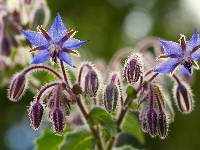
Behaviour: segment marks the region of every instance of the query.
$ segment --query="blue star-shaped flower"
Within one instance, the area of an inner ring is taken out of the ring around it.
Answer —
[[[189,41],[186,41],[184,34],[183,36],[182,34],[179,40],[180,44],[170,41],[160,40],[160,43],[163,49],[164,53],[164,54],[159,57],[167,59],[160,64],[160,65],[155,68],[154,69],[155,72],[166,74],[171,73],[178,67],[179,67],[179,71],[186,77],[191,77],[193,71],[193,67],[197,69],[199,67],[196,61],[200,59],[200,39],[199,35],[197,31],[195,31],[192,37]]]
[[[67,29],[64,24],[59,13],[58,13],[53,23],[48,31],[48,33],[42,26],[38,26],[38,28],[39,32],[31,31],[22,31],[27,40],[31,43],[33,47],[31,51],[39,50],[35,55],[32,64],[37,64],[42,63],[48,60],[52,57],[53,62],[57,62],[57,58],[73,67],[75,67],[72,63],[71,55],[69,54],[78,54],[78,51],[74,51],[82,45],[88,42],[88,40],[81,41],[72,37],[75,35],[76,31],[72,30],[68,32]]]

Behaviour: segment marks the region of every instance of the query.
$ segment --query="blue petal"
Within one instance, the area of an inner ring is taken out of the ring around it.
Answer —
[[[154,72],[162,73],[165,74],[172,73],[175,68],[179,63],[180,62],[179,59],[174,58],[170,58],[168,59],[163,62],[157,67],[154,69]]]
[[[88,40],[80,41],[80,40],[73,38],[68,39],[65,43],[64,41],[63,48],[64,48],[72,50],[77,49],[84,44],[90,41]]]
[[[192,37],[189,41],[186,42],[187,50],[191,52],[193,49],[194,48],[199,45],[200,45],[200,39],[199,35],[197,31],[195,31]]]
[[[59,59],[63,61],[67,64],[70,65],[70,66],[75,68],[76,66],[72,64],[72,62],[71,55],[66,52],[61,51],[59,54]]]
[[[197,52],[192,53],[191,58],[192,56],[192,59],[196,61],[200,59],[200,50],[195,51]]]
[[[181,48],[179,44],[175,42],[170,41],[160,40],[160,44],[163,48],[164,50],[164,54],[165,56],[169,56],[173,55],[178,56],[178,57],[182,55],[182,53],[183,53]]]
[[[179,71],[187,78],[191,77],[193,72],[193,68],[191,72],[191,73],[183,66],[185,65],[180,65],[179,67]]]
[[[58,42],[67,34],[67,30],[63,22],[59,13],[57,13],[57,15],[53,23],[48,32],[48,33],[53,40],[54,42]]]
[[[36,53],[33,59],[32,64],[37,64],[42,63],[48,60],[49,60],[50,56],[50,52],[47,50],[41,50],[37,53]]]
[[[47,46],[49,44],[45,37],[42,35],[42,33],[31,31],[22,31],[23,34],[28,41],[34,46]]]

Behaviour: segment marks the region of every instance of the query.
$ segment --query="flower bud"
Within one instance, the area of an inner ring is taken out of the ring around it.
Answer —
[[[33,128],[36,129],[38,128],[41,122],[44,110],[44,109],[41,103],[40,102],[37,102],[33,103],[31,107],[29,109],[29,115],[31,122]]]
[[[2,54],[6,55],[7,56],[10,54],[11,50],[11,45],[12,45],[11,41],[10,41],[8,36],[3,36],[1,43],[1,48]]]
[[[10,100],[15,102],[19,100],[23,94],[23,93],[25,90],[27,80],[25,74],[21,73],[19,73],[15,75],[12,80],[10,85],[9,92],[8,96]]]
[[[169,120],[166,114],[162,111],[163,112],[159,112],[158,117],[158,135],[161,136],[159,137],[163,139],[166,138],[166,137],[168,133],[168,126],[169,128],[168,124],[168,120]]]
[[[97,72],[95,68],[90,64],[83,64],[81,67],[79,74],[79,79],[83,82],[79,81],[81,86],[83,90],[83,94],[86,96],[91,97],[96,97],[97,95],[97,94],[99,87],[99,77]]]
[[[190,113],[192,111],[194,103],[192,93],[190,88],[189,85],[188,85],[185,83],[181,83],[177,85],[176,85],[174,89],[174,95],[176,102],[176,104],[179,110],[183,113]]]
[[[63,132],[64,126],[64,115],[63,111],[59,108],[55,108],[53,112],[52,113],[52,118],[54,129],[58,134],[59,132],[59,134]]]
[[[120,96],[119,90],[117,86],[118,85],[113,84],[115,83],[111,83],[109,84],[105,87],[104,96],[104,105],[107,111],[115,111],[118,101],[118,100]]]
[[[132,84],[138,81],[142,76],[142,71],[143,73],[142,68],[141,61],[139,55],[135,54],[134,54],[129,58],[127,59],[125,65],[124,64],[123,74],[124,78],[128,83]]]
[[[147,110],[145,106],[144,105],[141,111],[140,110],[139,118],[141,121],[141,127],[143,131],[144,132],[148,132],[147,118],[147,112],[148,108]]]
[[[148,109],[150,110],[147,112],[147,122],[148,130],[149,134],[153,137],[157,135],[157,122],[158,120],[156,111],[152,109]]]

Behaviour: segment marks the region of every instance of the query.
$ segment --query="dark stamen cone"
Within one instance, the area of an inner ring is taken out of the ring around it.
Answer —
[[[44,109],[41,103],[39,102],[34,102],[30,108],[29,111],[29,115],[31,122],[33,128],[36,129],[38,128],[41,122],[44,110]]]
[[[124,78],[128,83],[132,84],[136,82],[140,79],[141,76],[142,78],[142,71],[143,73],[142,68],[141,61],[139,55],[135,54],[134,54],[129,58],[128,58],[124,66],[123,73]]]
[[[59,108],[55,108],[52,115],[52,118],[54,129],[58,134],[62,133],[64,128],[64,115],[63,111]]]
[[[192,93],[190,88],[189,85],[186,84],[186,83],[183,83],[176,85],[174,89],[174,95],[178,109],[183,113],[190,113],[192,111],[194,103]]]
[[[8,96],[10,100],[15,102],[19,100],[23,94],[24,90],[25,92],[26,82],[27,82],[25,74],[21,73],[17,74],[13,77],[13,78],[10,85],[9,92]]]

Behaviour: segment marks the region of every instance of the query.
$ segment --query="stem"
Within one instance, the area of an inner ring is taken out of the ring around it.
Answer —
[[[93,135],[96,139],[97,146],[99,150],[103,150],[103,146],[101,138],[98,130],[97,130],[93,127],[88,124],[88,125],[90,129],[93,134]],[[86,120],[90,117],[89,116],[87,112],[84,107],[84,105],[83,105],[79,96],[77,96],[77,102],[78,106],[86,121],[88,121]]]
[[[23,72],[25,74],[29,73],[30,71],[37,70],[45,70],[52,73],[54,75],[58,78],[62,80],[63,79],[61,75],[57,72],[51,68],[47,66],[41,65],[33,65],[35,66],[31,66],[25,69]]]
[[[36,100],[38,103],[40,99],[45,91],[54,86],[61,84],[62,83],[57,82],[55,83],[48,84],[47,86],[46,86],[40,89],[38,94],[36,98]]]
[[[67,85],[69,85],[66,73],[65,68],[63,63],[64,62],[60,60],[60,64],[61,68],[64,78],[65,81]]]

